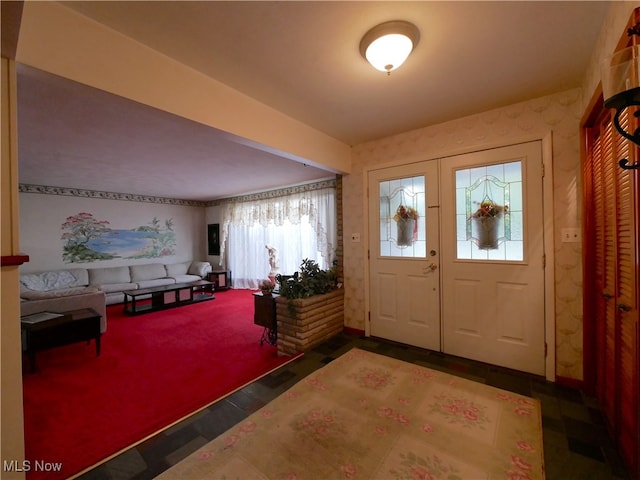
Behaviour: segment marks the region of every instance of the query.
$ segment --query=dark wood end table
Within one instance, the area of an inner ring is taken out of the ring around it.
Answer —
[[[271,345],[277,345],[277,331],[276,308],[275,298],[280,295],[274,293],[272,294],[266,295],[261,292],[257,292],[253,294],[254,296],[254,324],[264,327],[260,342],[262,346],[265,342]]]
[[[231,270],[213,270],[207,274],[207,280],[214,283],[214,287],[216,291],[223,291],[228,290],[231,286],[232,281],[231,278]]]
[[[36,352],[55,347],[83,341],[88,341],[95,339],[97,357],[100,355],[101,341],[100,315],[92,309],[87,308],[60,313],[46,312],[21,317],[21,327],[23,338],[23,350],[28,356],[32,374],[36,369],[35,356]]]

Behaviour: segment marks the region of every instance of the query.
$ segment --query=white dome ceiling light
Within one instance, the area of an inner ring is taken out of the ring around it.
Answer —
[[[383,23],[376,26],[371,29],[365,34],[360,43],[360,53],[374,68],[387,74],[401,66],[418,43],[420,36],[418,28],[414,25],[405,21],[397,20]]]

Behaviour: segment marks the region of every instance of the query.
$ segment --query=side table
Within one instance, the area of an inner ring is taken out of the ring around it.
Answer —
[[[277,331],[276,308],[275,298],[277,294],[264,295],[262,292],[257,292],[253,294],[254,296],[254,324],[264,327],[260,342],[261,346],[266,342],[271,345],[277,345]]]
[[[38,351],[82,341],[88,341],[95,339],[96,353],[99,357],[101,345],[100,315],[92,309],[88,308],[59,313],[45,312],[21,317],[21,327],[23,339],[23,350],[28,356],[32,374],[36,369],[35,355]]]
[[[207,274],[207,280],[214,283],[214,291],[223,291],[229,289],[231,286],[231,270],[213,270]]]

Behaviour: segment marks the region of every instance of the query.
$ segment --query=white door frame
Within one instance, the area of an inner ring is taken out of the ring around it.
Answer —
[[[543,186],[544,255],[547,268],[544,269],[545,285],[545,343],[546,347],[545,370],[545,379],[554,382],[556,378],[556,341],[555,296],[554,213],[553,176],[552,133],[548,131],[545,135],[529,136],[515,139],[507,143],[494,143],[448,152],[429,158],[409,159],[405,162],[394,162],[365,167],[362,172],[363,192],[362,207],[364,212],[368,212],[368,180],[370,171],[407,164],[431,160],[439,160],[447,157],[534,141],[542,141],[542,158],[544,171]],[[362,245],[364,262],[364,302],[365,308],[363,322],[365,326],[365,335],[370,336],[370,323],[369,319],[370,303],[370,268],[368,254],[371,248],[369,236],[369,220],[368,215],[363,215],[364,220]]]

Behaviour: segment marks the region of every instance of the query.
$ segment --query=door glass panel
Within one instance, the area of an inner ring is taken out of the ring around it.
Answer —
[[[424,175],[383,181],[379,181],[380,216],[380,257],[407,257],[426,258],[426,249],[425,196],[426,192]]]
[[[457,259],[471,260],[512,261],[522,261],[524,249],[522,161],[515,161],[465,169],[455,170],[456,192],[456,221]]]

